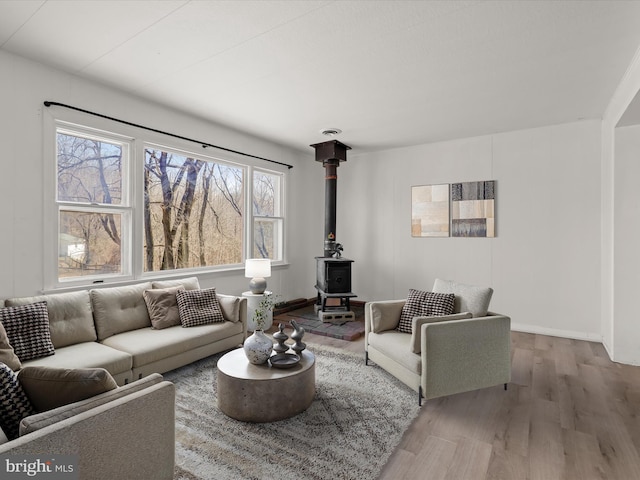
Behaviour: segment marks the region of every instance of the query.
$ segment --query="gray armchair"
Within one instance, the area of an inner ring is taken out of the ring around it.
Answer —
[[[412,322],[412,333],[404,333],[397,330],[405,300],[392,300],[365,303],[365,364],[370,360],[418,392],[418,401],[421,406],[422,398],[429,399],[504,384],[505,390],[511,377],[510,354],[510,317],[487,311],[492,289],[459,284],[437,279],[434,285],[433,292],[455,294],[454,314],[435,317],[413,317]]]

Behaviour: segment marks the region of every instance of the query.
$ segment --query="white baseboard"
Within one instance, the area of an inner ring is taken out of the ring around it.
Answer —
[[[511,330],[520,332],[545,335],[593,342],[602,343],[603,339],[602,335],[596,334],[591,334],[583,332],[563,330],[530,325],[525,324],[511,323]]]

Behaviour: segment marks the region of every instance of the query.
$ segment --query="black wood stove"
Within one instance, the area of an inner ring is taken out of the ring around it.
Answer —
[[[336,241],[336,218],[337,168],[341,161],[346,161],[346,152],[351,148],[336,140],[311,145],[316,151],[316,161],[322,162],[325,172],[325,214],[324,237],[324,257],[315,257],[317,262],[316,286],[318,297],[316,305],[316,310],[322,320],[332,320],[337,317],[349,320],[356,317],[350,310],[350,299],[357,296],[351,290],[351,269],[353,260],[342,258],[342,245]],[[332,304],[327,305],[327,300],[332,298],[339,299],[339,305]],[[337,315],[337,311],[344,314]]]

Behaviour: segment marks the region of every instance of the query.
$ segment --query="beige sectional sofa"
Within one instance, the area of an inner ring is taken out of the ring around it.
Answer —
[[[160,374],[208,356],[241,345],[247,334],[247,314],[246,299],[235,296],[216,294],[224,321],[209,324],[186,327],[179,325],[158,329],[153,328],[144,296],[145,291],[180,286],[187,290],[199,290],[198,278],[194,277],[181,280],[160,282],[143,282],[126,286],[97,288],[92,290],[7,299],[3,302],[5,307],[25,305],[45,301],[54,354],[22,362],[22,374],[27,366],[59,367],[65,369],[100,368],[106,369],[120,386],[83,400],[27,416],[20,423],[20,436],[9,441],[0,429],[0,455],[77,455],[79,474],[83,480],[110,480],[115,478],[168,480],[173,478],[175,440],[175,389],[172,383],[164,381]],[[47,391],[35,393],[47,397]]]
[[[111,480],[116,479],[139,480],[170,480],[174,478],[175,426],[175,389],[173,384],[163,380],[161,375],[154,374],[124,386],[81,401],[27,417],[21,423],[21,436],[5,443],[0,442],[0,456],[8,455],[15,461],[33,454],[44,462],[59,455],[76,455],[78,479],[87,480]]]
[[[144,282],[126,286],[97,288],[93,290],[6,299],[3,305],[8,307],[46,301],[49,319],[49,327],[56,354],[23,362],[23,366],[44,366],[70,368],[106,368],[120,386],[153,373],[163,373],[216,353],[236,347],[243,342],[247,335],[246,308],[246,298],[217,294],[225,321],[185,328],[178,325],[158,330],[153,328],[143,296],[144,290],[182,285],[187,291],[200,288],[197,276],[185,279],[172,281]]]

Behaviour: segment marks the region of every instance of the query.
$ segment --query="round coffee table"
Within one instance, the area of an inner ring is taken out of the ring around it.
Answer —
[[[239,348],[222,356],[217,364],[217,388],[218,406],[223,413],[232,418],[247,422],[271,422],[292,417],[306,410],[311,404],[315,396],[315,356],[307,350],[303,350],[300,362],[295,366],[285,369],[272,367],[268,362],[263,365],[252,365],[247,359],[243,349]]]

